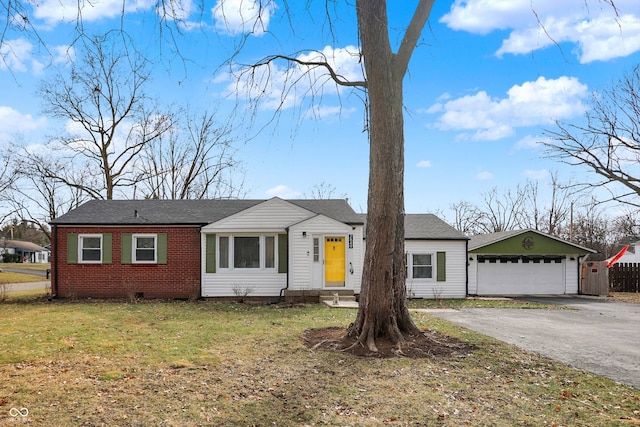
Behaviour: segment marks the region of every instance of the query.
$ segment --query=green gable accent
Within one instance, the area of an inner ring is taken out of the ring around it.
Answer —
[[[446,281],[446,252],[437,252],[436,255],[436,259],[437,265],[436,263],[437,280],[438,282],[442,282]]]
[[[288,267],[288,238],[286,234],[278,234],[278,273],[287,273]]]
[[[102,254],[102,264],[112,264],[112,234],[107,233],[102,235],[102,243],[103,247]]]
[[[216,273],[216,234],[206,234],[205,249],[206,258],[205,263],[205,273]]]
[[[78,235],[74,233],[68,233],[67,236],[67,264],[77,264],[78,260]]]
[[[527,232],[490,244],[469,251],[470,253],[483,254],[520,255],[554,255],[577,254],[586,254],[590,252],[566,242],[548,237],[528,230]]]
[[[157,258],[158,256],[157,264],[167,264],[167,233],[159,233],[157,236]]]
[[[121,233],[121,264],[132,264],[132,234],[128,233]]]

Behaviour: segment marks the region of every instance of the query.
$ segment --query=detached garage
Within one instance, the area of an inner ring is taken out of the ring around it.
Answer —
[[[559,294],[578,294],[580,275],[579,266],[585,255],[595,251],[534,230],[528,229],[479,235],[471,238],[469,242],[468,260],[469,276],[469,295],[526,295]]]

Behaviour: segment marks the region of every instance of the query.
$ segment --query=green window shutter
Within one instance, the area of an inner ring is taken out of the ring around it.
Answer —
[[[278,234],[278,273],[287,273],[288,267],[288,258],[287,260],[288,253],[287,246],[288,242],[288,238],[286,234]]]
[[[68,233],[67,236],[67,264],[77,264],[78,260],[78,235],[74,233]]]
[[[437,260],[437,280],[438,282],[442,282],[446,281],[446,252],[437,252],[436,256]]]
[[[167,233],[159,233],[157,236],[157,258],[158,256],[157,264],[167,264]]]
[[[112,264],[112,234],[108,233],[102,235],[102,246],[103,244],[102,252],[103,250],[102,257],[102,264]]]
[[[206,245],[205,252],[206,256],[205,265],[205,273],[216,273],[216,234],[206,234],[206,238],[205,245]]]
[[[128,233],[122,233],[121,236],[121,264],[132,264],[132,234]]]

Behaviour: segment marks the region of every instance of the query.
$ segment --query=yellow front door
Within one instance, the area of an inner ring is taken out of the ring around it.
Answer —
[[[325,237],[324,253],[325,257],[325,283],[327,287],[345,287],[345,243],[343,237]]]

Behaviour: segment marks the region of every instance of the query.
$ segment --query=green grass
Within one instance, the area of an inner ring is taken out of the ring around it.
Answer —
[[[0,379],[0,425],[10,420],[9,408],[28,408],[32,425],[156,425],[185,426],[208,425],[227,426],[276,425],[280,426],[327,425],[377,426],[433,425],[440,426],[485,425],[565,426],[624,425],[640,417],[640,392],[606,379],[577,370],[458,327],[420,311],[413,314],[418,325],[473,343],[477,349],[467,357],[450,359],[359,358],[345,354],[309,350],[300,339],[304,330],[311,327],[344,326],[355,319],[355,310],[332,309],[318,305],[293,308],[212,303],[156,302],[127,303],[115,302],[56,302],[0,304]]]
[[[469,298],[465,299],[413,299],[408,301],[409,308],[417,309],[460,308],[508,308],[531,309],[561,309],[566,307],[550,304],[542,304],[519,300],[504,298]]]
[[[51,268],[51,265],[48,263],[1,263],[0,268],[5,267],[9,268],[13,268],[29,270],[44,271]]]
[[[25,283],[43,281],[47,280],[44,277],[30,274],[15,273],[11,272],[4,271],[0,273],[0,284]]]

